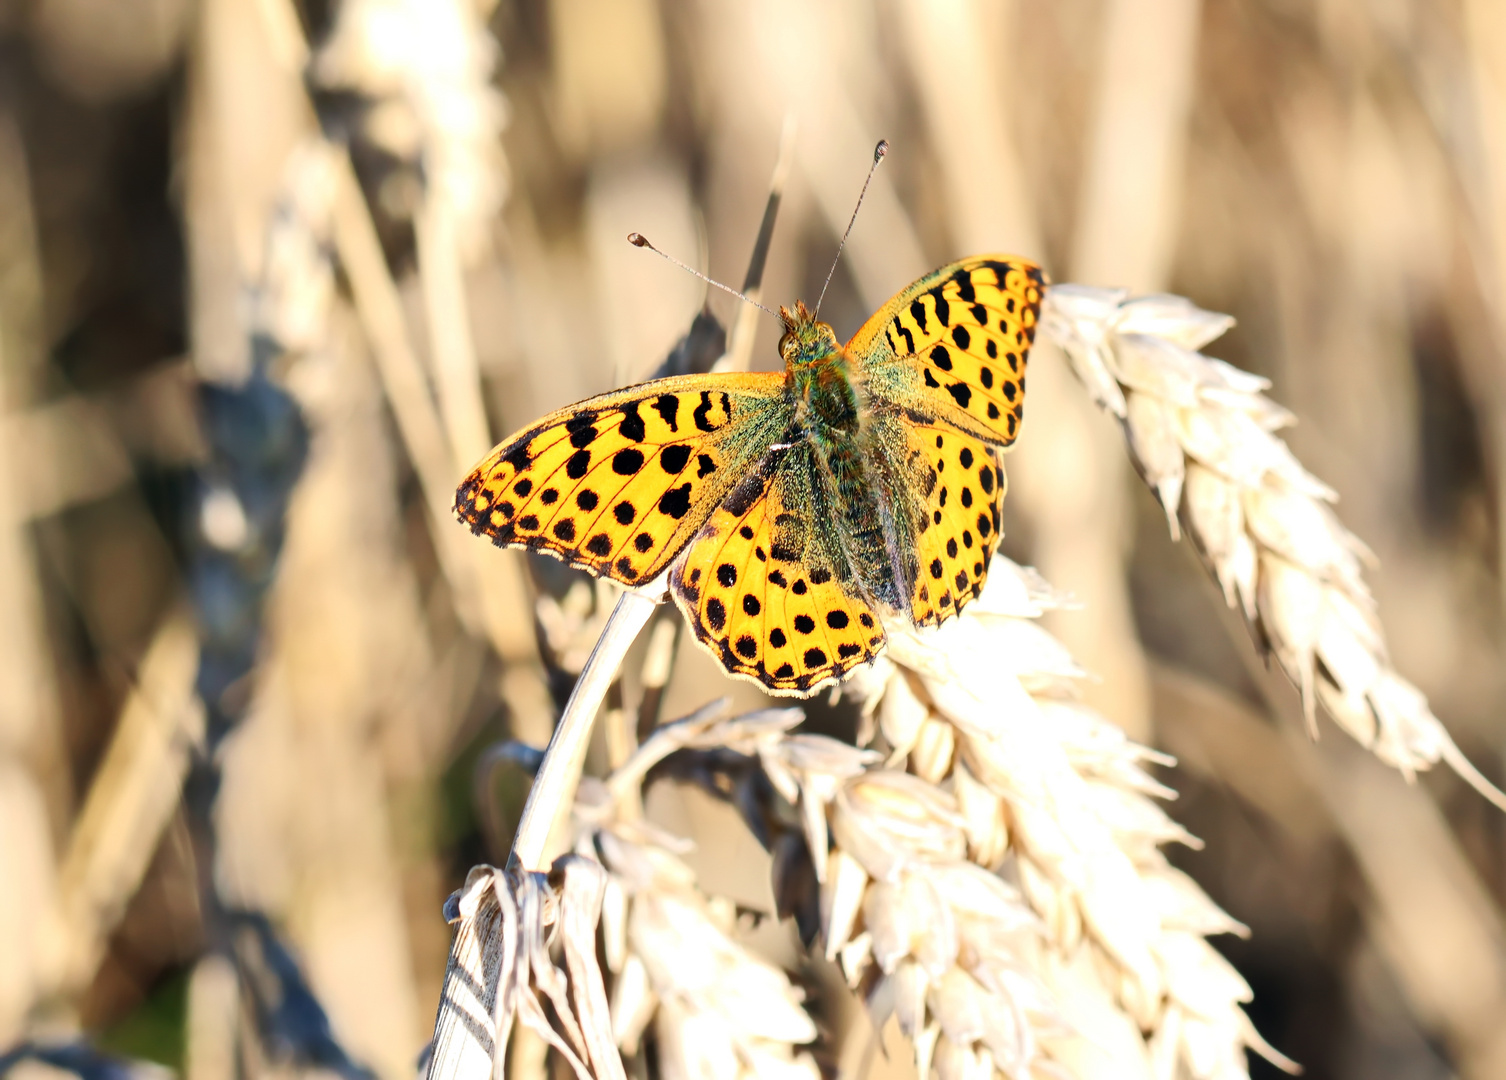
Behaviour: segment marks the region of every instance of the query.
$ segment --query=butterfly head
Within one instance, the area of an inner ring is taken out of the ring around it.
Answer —
[[[797,301],[793,309],[781,307],[780,316],[784,324],[785,331],[779,342],[779,351],[789,371],[821,362],[839,354],[840,348],[833,330],[829,324],[819,321],[803,302]]]

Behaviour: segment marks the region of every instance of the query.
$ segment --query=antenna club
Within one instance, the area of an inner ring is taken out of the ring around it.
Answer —
[[[887,139],[881,139],[875,147],[873,160],[875,165],[883,158],[887,155],[889,148],[889,143]]]
[[[629,234],[627,240],[634,246],[651,250],[693,276],[760,308],[771,315],[775,314],[773,311],[742,293],[710,278],[699,271],[654,246],[646,237],[636,231]]]

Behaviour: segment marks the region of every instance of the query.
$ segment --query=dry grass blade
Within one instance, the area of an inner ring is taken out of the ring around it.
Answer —
[[[595,960],[596,930],[607,880],[601,866],[590,860],[569,855],[557,861],[551,875],[523,871],[506,872],[487,866],[473,867],[464,886],[445,905],[450,921],[458,924],[426,1072],[427,1080],[452,1080],[489,1074],[499,1076],[515,1020],[548,1042],[572,1067],[579,1080],[624,1080],[621,1062],[613,1046],[605,992]],[[569,974],[560,970],[549,955],[549,938],[561,937]]]
[[[1199,309],[1184,298],[1162,295],[1130,298],[1125,291],[1061,284],[1049,289],[1042,322],[1046,336],[1061,347],[1099,406],[1120,419],[1136,466],[1163,506],[1173,538],[1185,528],[1232,606],[1243,613],[1259,646],[1271,652],[1301,693],[1310,728],[1320,701],[1335,721],[1364,746],[1408,777],[1442,760],[1493,803],[1506,810],[1506,797],[1466,761],[1422,694],[1392,667],[1362,566],[1374,559],[1361,541],[1341,525],[1331,508],[1336,493],[1305,470],[1276,432],[1294,417],[1262,394],[1268,382],[1200,352],[1230,327],[1232,318]]]
[[[192,693],[198,654],[194,628],[181,613],[174,613],[159,631],[142,664],[138,686],[128,700],[111,743],[77,819],[59,870],[60,905],[67,929],[68,955],[63,977],[67,987],[85,985],[92,978],[108,940],[140,884],[164,830],[179,807],[181,789],[193,749],[203,742],[204,708]]]

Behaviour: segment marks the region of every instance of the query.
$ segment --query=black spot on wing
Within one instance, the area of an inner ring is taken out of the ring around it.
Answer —
[[[679,398],[673,394],[665,394],[659,396],[655,401],[652,406],[659,414],[663,422],[674,432],[678,432],[677,419],[677,414],[679,406]]]
[[[530,450],[531,436],[520,441],[506,452],[502,457],[502,461],[519,471],[527,467],[531,460]]]
[[[970,402],[971,394],[971,388],[965,383],[958,382],[945,387],[960,407],[966,408]]]
[[[692,452],[690,446],[678,444],[665,447],[661,450],[659,457],[661,467],[667,474],[676,475],[684,469],[690,458]]]
[[[928,315],[924,304],[918,298],[911,303],[909,310],[911,316],[923,333],[927,331],[927,325]]]
[[[718,425],[710,423],[710,413],[714,405],[711,391],[701,391],[700,398],[700,403],[693,412],[693,418],[696,428],[701,431],[709,433],[717,430]],[[719,397],[725,413],[727,401],[727,395],[721,393]]]
[[[646,436],[646,425],[639,413],[639,402],[630,402],[622,408],[623,418],[619,426],[619,431],[623,437],[633,442],[642,442]]]
[[[565,426],[566,430],[571,436],[571,444],[577,448],[585,445],[595,437],[596,433],[594,428],[596,414],[589,410],[582,410],[572,415],[566,422]],[[589,431],[590,435],[582,441],[577,441],[577,436]]]
[[[580,449],[567,460],[565,473],[570,479],[577,480],[582,479],[589,469],[591,457],[590,452],[585,449]]]
[[[658,506],[659,511],[677,520],[683,518],[690,508],[691,483],[687,483],[666,491],[659,501]]]

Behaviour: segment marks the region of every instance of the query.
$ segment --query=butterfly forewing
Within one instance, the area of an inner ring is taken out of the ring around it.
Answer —
[[[819,545],[802,541],[822,524],[809,520],[807,507],[793,504],[787,496],[789,487],[773,468],[747,478],[712,515],[671,575],[672,590],[702,645],[715,655],[729,673],[755,680],[776,694],[805,695],[875,657],[887,641],[874,610],[818,556]]]
[[[495,449],[458,488],[455,509],[463,521],[498,544],[541,549],[573,565],[626,584],[642,583],[657,575],[700,528],[730,488],[755,464],[787,422],[783,417],[782,374],[683,376],[597,397],[550,415]]]
[[[1006,480],[994,452],[986,443],[948,427],[916,424],[908,432],[912,475],[918,475],[917,486],[925,496],[924,513],[915,540],[918,568],[911,597],[911,619],[918,625],[936,625],[956,614],[982,591],[991,556],[1000,538],[1000,514]]]
[[[845,347],[848,354],[869,370],[873,391],[900,404],[943,419],[993,443],[1007,446],[1017,437],[1022,417],[1027,353],[1034,340],[1045,281],[1041,268],[1023,259],[999,255],[968,258],[931,272],[898,294],[864,324]]]

